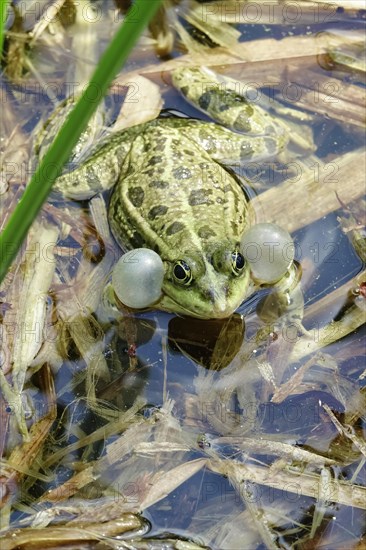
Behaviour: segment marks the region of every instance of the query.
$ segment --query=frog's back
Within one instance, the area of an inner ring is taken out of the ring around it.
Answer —
[[[249,207],[244,193],[234,176],[216,162],[198,145],[187,136],[180,127],[179,132],[169,125],[154,125],[146,126],[135,140],[126,158],[123,173],[112,195],[109,211],[110,225],[117,240],[124,249],[146,246],[156,250],[163,258],[172,259],[176,254],[176,250],[203,249],[210,243],[228,240],[233,243],[239,242],[249,223]]]

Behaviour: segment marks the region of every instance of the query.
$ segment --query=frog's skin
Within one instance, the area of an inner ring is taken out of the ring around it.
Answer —
[[[253,222],[254,218],[246,196],[236,176],[222,166],[223,162],[234,163],[244,159],[261,158],[275,155],[284,145],[283,135],[270,124],[267,116],[258,115],[255,107],[237,101],[227,111],[231,119],[235,118],[234,108],[246,109],[242,119],[250,120],[249,110],[256,121],[256,129],[250,130],[253,135],[249,137],[209,122],[177,118],[158,119],[114,134],[101,143],[88,159],[75,170],[57,178],[55,189],[72,198],[85,199],[100,191],[114,186],[109,208],[110,227],[117,241],[124,250],[141,247],[151,248],[157,252],[164,262],[165,272],[161,300],[155,306],[166,311],[202,318],[225,318],[232,314],[248,294],[250,287],[250,270],[239,252],[240,238]],[[197,72],[181,71],[174,76],[186,95],[200,97],[200,89],[195,95],[194,88],[199,87]],[[186,279],[178,283],[173,272],[177,262],[187,273]],[[221,113],[225,111],[222,93],[220,97]]]
[[[273,146],[273,139],[276,144],[276,149],[286,146],[287,139],[277,121],[258,105],[250,102],[236,91],[236,82],[224,77],[220,77],[206,68],[189,68],[184,67],[173,71],[172,80],[175,87],[179,89],[186,99],[196,107],[218,122],[236,131],[244,133],[249,136],[261,136],[263,144],[268,143],[267,158]]]

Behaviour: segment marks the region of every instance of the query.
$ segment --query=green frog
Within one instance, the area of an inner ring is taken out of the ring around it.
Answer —
[[[113,188],[109,206],[109,224],[114,237],[124,251],[142,247],[154,250],[162,259],[164,266],[164,277],[161,300],[153,306],[166,311],[201,318],[225,318],[232,314],[248,294],[250,286],[250,269],[240,251],[240,242],[243,235],[254,222],[254,216],[247,196],[239,179],[229,167],[235,163],[274,156],[285,147],[287,140],[283,131],[263,109],[250,103],[229,86],[225,86],[212,74],[199,68],[195,69],[181,68],[173,72],[173,82],[187,99],[218,120],[220,124],[185,118],[161,118],[114,133],[97,145],[88,158],[73,170],[60,176],[56,181],[54,189],[66,196],[78,200],[85,199],[103,190]],[[43,156],[53,123],[52,119],[37,142],[38,155]]]

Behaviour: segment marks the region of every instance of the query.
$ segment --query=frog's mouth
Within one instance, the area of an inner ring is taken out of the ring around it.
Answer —
[[[223,305],[217,304],[211,306],[213,307],[207,307],[207,310],[202,310],[196,311],[190,308],[186,308],[169,296],[164,293],[161,299],[155,307],[164,311],[200,319],[224,319],[231,316],[240,304],[237,304],[236,308],[230,307],[223,307]]]

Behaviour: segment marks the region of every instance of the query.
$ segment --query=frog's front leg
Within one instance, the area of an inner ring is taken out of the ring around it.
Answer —
[[[117,134],[103,143],[97,149],[87,160],[74,170],[66,173],[58,177],[55,182],[53,188],[53,192],[59,193],[69,198],[76,200],[84,200],[90,198],[99,192],[112,188],[119,178],[123,169],[123,165],[130,147],[130,139],[127,132]]]

